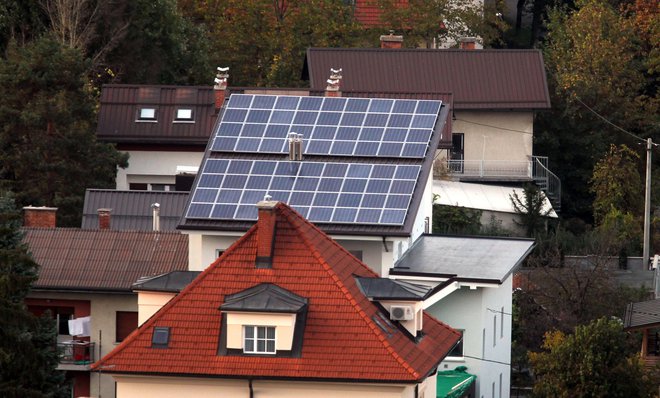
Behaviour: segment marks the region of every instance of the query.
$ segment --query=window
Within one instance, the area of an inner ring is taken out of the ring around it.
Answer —
[[[464,356],[463,347],[463,337],[462,337],[458,344],[452,349],[448,355],[448,357],[462,357]],[[459,330],[459,331],[463,336],[464,332],[463,330]]]
[[[244,326],[244,341],[243,352],[246,353],[269,354],[275,354],[275,326]]]
[[[138,312],[120,311],[116,311],[116,335],[115,342],[122,342],[131,332],[137,328],[138,324]]]
[[[156,110],[155,108],[143,107],[145,108],[140,108],[138,118],[138,120],[156,120]]]
[[[216,249],[216,258],[220,257],[224,252],[224,250],[220,249]]]
[[[452,133],[452,148],[450,152],[450,160],[452,161],[450,164],[450,171],[459,173],[463,173],[464,147],[464,133]]]
[[[148,190],[148,184],[144,183],[129,183],[129,190],[140,190],[144,191]]]
[[[152,348],[168,348],[170,333],[170,327],[155,327],[153,331],[152,338]]]
[[[192,121],[193,118],[192,113],[192,109],[188,108],[178,108],[176,112],[176,116],[175,120],[178,121]]]

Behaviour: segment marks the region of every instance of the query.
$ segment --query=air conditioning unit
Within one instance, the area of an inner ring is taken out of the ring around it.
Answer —
[[[390,306],[390,319],[393,320],[401,321],[414,320],[414,310],[412,306]]]

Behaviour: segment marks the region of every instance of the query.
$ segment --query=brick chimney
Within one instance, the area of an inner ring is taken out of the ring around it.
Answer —
[[[276,217],[275,208],[278,202],[270,200],[270,196],[267,194],[263,201],[257,203],[258,212],[257,231],[257,245],[256,268],[271,268],[276,234]]]
[[[394,31],[390,31],[389,35],[381,35],[380,37],[381,49],[398,49],[402,48],[403,36],[401,35],[394,35]]]
[[[99,229],[102,230],[109,230],[111,227],[111,209],[107,208],[101,208],[97,210],[99,223]]]
[[[477,39],[474,37],[463,37],[459,39],[459,43],[460,49],[471,50],[473,50],[477,48]]]
[[[51,207],[38,207],[28,206],[23,208],[24,214],[24,227],[49,228],[56,228],[56,216],[57,208]]]
[[[229,68],[227,67],[217,67],[218,72],[214,80],[215,83],[214,87],[215,99],[215,106],[216,114],[221,109],[224,103],[226,95],[227,89],[227,81],[229,76],[228,72]]]
[[[327,81],[328,86],[326,87],[325,96],[328,97],[341,97],[341,93],[340,88],[342,76],[342,68],[337,69],[331,68],[330,78]]]

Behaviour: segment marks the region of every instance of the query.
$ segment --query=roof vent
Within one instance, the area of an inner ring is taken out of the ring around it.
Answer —
[[[390,306],[390,319],[400,321],[408,321],[414,319],[414,310],[412,306]]]
[[[294,161],[298,161],[302,160],[303,147],[302,140],[303,135],[294,132],[290,132],[289,135],[289,160]]]

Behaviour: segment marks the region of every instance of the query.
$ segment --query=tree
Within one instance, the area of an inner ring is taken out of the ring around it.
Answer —
[[[65,226],[79,226],[85,188],[113,188],[117,166],[125,167],[127,158],[110,145],[97,142],[95,136],[95,122],[94,103],[86,85],[85,74],[87,67],[78,50],[63,47],[51,38],[45,36],[22,48],[10,45],[7,60],[0,60],[0,87],[4,93],[0,100],[0,184],[14,192],[19,205],[45,205],[59,207],[59,224]]]
[[[56,328],[53,320],[46,317],[38,318],[27,311],[24,302],[32,283],[37,279],[37,265],[30,256],[28,249],[22,241],[23,236],[20,230],[21,218],[15,207],[13,199],[3,192],[0,196],[0,325],[0,396],[9,398],[38,397],[64,397],[68,396],[64,383],[64,374],[56,370],[58,363],[58,354],[56,348]]]
[[[515,221],[517,225],[524,227],[526,232],[526,237],[533,237],[538,233],[545,229],[548,215],[552,209],[549,207],[545,209],[546,198],[542,191],[536,185],[530,184],[525,184],[522,199],[515,190],[509,196],[515,211],[521,221]]]
[[[434,1],[418,0],[409,0],[405,2],[398,0],[377,0],[382,11],[381,18],[385,29],[392,29],[398,32],[406,32],[406,45],[414,48],[423,43],[430,49],[436,43],[457,42],[462,37],[471,36],[480,37],[485,45],[498,42],[502,32],[508,25],[501,19],[501,12],[503,8],[502,2],[481,3],[468,0],[438,0]]]
[[[559,331],[550,332],[546,334],[543,346],[545,351],[538,353],[530,353],[530,359],[537,379],[533,391],[535,397],[653,397],[657,391],[657,384],[645,374],[640,358],[632,351],[620,320],[608,318],[601,318],[585,326],[577,326],[573,334],[567,335]]]

